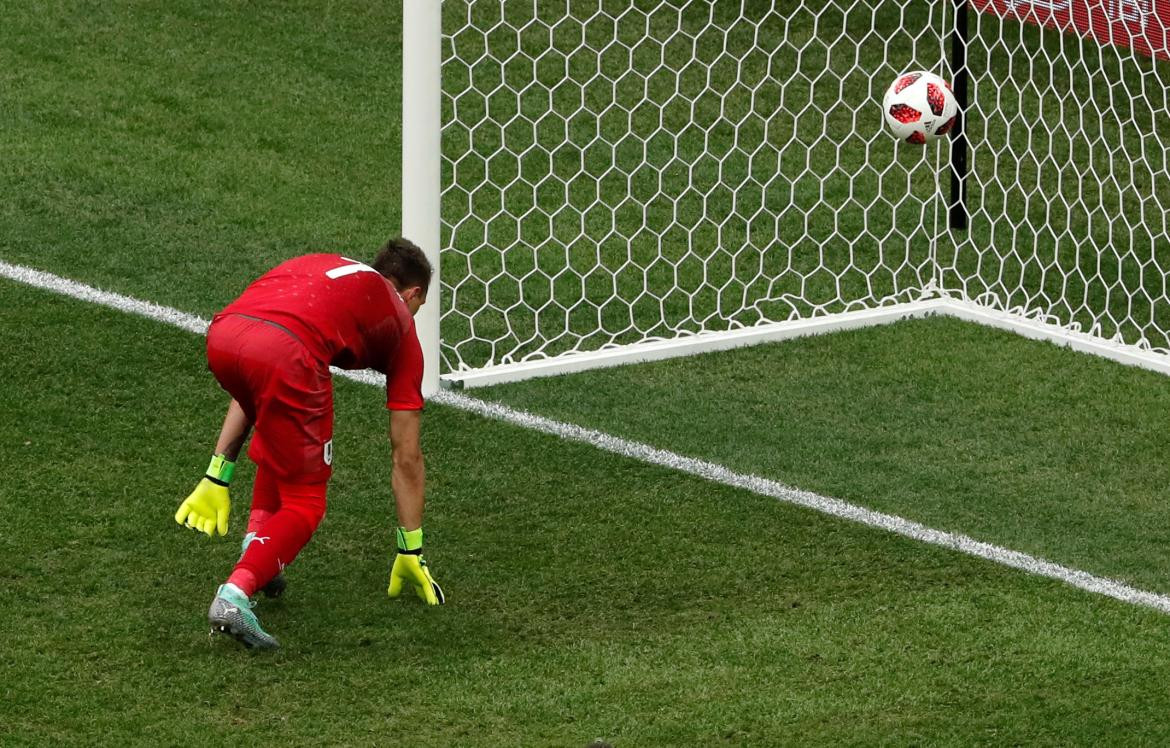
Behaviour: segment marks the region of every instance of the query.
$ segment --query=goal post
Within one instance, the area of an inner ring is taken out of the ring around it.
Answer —
[[[403,233],[440,252],[443,265],[420,331],[445,384],[470,386],[685,354],[934,313],[1002,326],[1015,319],[1022,331],[1156,368],[1170,346],[1170,302],[1163,282],[1170,265],[1167,95],[1170,63],[1165,61],[1170,0],[1110,0],[1104,21],[1089,0],[885,0],[878,4],[855,0],[443,0],[404,0]],[[906,69],[932,69],[967,89],[969,104],[957,143],[918,148],[896,143],[881,130],[880,98],[887,84]]]
[[[420,309],[415,319],[424,359],[423,395],[428,397],[440,389],[440,342],[442,270],[440,264],[441,122],[441,46],[442,33],[440,3],[435,0],[403,0],[402,135],[402,167],[401,190],[402,234],[423,248],[435,271],[427,302]]]

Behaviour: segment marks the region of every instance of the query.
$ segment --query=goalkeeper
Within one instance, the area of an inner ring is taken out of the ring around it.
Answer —
[[[279,642],[262,628],[251,608],[257,591],[275,597],[285,589],[283,571],[312,536],[326,511],[326,486],[331,474],[333,410],[330,364],[345,369],[372,368],[386,374],[386,392],[392,457],[392,486],[398,518],[397,550],[387,593],[393,598],[409,587],[429,605],[445,602],[423,559],[424,462],[419,442],[423,359],[413,319],[426,297],[433,269],[420,248],[405,239],[393,239],[383,246],[370,266],[333,254],[309,254],[281,263],[248,286],[239,298],[214,317],[207,334],[208,365],[231,399],[207,474],[175,513],[176,522],[207,534],[227,535],[230,484],[235,461],[250,432],[255,429],[248,455],[257,466],[242,556],[213,599],[208,615],[213,631],[230,635],[249,647],[275,649]]]

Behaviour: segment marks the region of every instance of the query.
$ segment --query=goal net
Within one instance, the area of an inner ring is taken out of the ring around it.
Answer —
[[[1167,276],[1170,264],[1170,2],[1150,0],[976,0],[967,59],[974,87],[966,120],[971,147],[968,187],[972,220],[969,235],[944,245],[942,285],[948,292],[983,305],[1164,354],[1170,347],[1170,300]]]
[[[832,0],[777,2],[758,0],[446,0],[442,3],[441,134],[441,368],[446,378],[546,361],[578,361],[655,341],[707,342],[738,332],[903,308],[926,299],[950,298],[1145,347],[1170,349],[1170,307],[1165,282],[1170,196],[1166,130],[1170,64],[1158,58],[1161,17],[1152,0],[1133,0],[1141,23],[1122,21],[1130,37],[1074,18],[1069,1],[985,0],[971,4],[967,58],[971,95],[968,114],[967,232],[949,230],[949,146],[912,147],[895,143],[881,128],[880,100],[885,87],[904,69],[929,69],[950,78],[950,41],[961,2]]]

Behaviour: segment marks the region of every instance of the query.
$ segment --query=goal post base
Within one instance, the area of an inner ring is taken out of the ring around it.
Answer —
[[[927,316],[938,312],[945,302],[941,300],[926,300],[805,319],[772,323],[729,331],[705,332],[670,340],[646,342],[600,350],[445,374],[442,378],[443,385],[448,388],[481,387],[539,377],[558,375],[633,363],[641,363],[736,348],[806,336],[892,323],[905,319]]]
[[[879,325],[935,315],[943,315],[1015,333],[1031,339],[1049,342],[1118,362],[1170,375],[1170,356],[1133,345],[1119,343],[1014,313],[1001,311],[972,302],[944,297],[813,318],[773,323],[724,332],[706,332],[671,340],[640,343],[594,351],[444,374],[441,379],[444,389],[473,388],[636,363],[648,362]]]
[[[1030,339],[1045,341],[1104,358],[1129,366],[1136,366],[1170,376],[1170,356],[1136,345],[1117,342],[1016,313],[1002,311],[969,301],[949,299],[942,302],[937,312],[963,320],[1016,333]]]

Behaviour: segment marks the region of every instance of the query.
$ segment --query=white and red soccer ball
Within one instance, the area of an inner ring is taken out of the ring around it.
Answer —
[[[884,119],[889,129],[897,139],[916,144],[924,144],[944,136],[952,130],[959,112],[958,104],[949,83],[939,76],[926,71],[913,71],[899,75],[884,95],[882,104]]]

